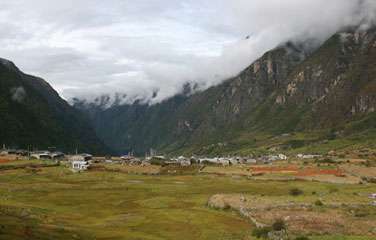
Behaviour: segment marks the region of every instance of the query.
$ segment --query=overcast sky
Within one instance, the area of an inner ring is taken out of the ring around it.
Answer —
[[[375,0],[186,0],[10,0],[0,0],[0,57],[10,59],[25,72],[44,77],[66,100],[75,97],[91,100],[102,94],[118,94],[127,96],[127,102],[139,97],[150,99],[154,92],[159,92],[153,102],[158,102],[181,91],[183,84],[187,82],[197,83],[203,88],[219,83],[225,79],[237,74],[268,50],[285,41],[296,39],[314,38],[322,40],[328,37],[342,27],[365,18],[371,19],[376,11]]]

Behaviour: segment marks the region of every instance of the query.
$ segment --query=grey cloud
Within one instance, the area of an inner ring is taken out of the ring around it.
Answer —
[[[70,0],[64,1],[52,0],[20,0],[6,1],[0,0],[2,6],[0,13],[0,56],[11,59],[23,70],[45,78],[67,99],[76,97],[94,101],[101,95],[118,96],[127,96],[122,102],[131,102],[138,98],[155,103],[172,96],[182,90],[185,83],[197,84],[198,89],[205,89],[237,74],[265,52],[286,41],[313,39],[318,44],[343,27],[353,24],[369,24],[375,20],[376,2],[371,0],[266,0],[262,1],[248,0],[209,0],[205,1],[191,0],[140,0],[136,1],[112,0]],[[244,39],[248,34],[250,39]]]

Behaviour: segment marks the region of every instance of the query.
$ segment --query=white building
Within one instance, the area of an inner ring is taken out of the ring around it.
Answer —
[[[42,151],[38,152],[35,152],[31,153],[30,157],[36,159],[52,159],[52,158],[49,151]]]
[[[190,166],[191,164],[191,163],[190,159],[187,158],[183,156],[179,156],[179,157],[175,159],[171,159],[173,163],[175,162],[182,166]]]
[[[256,164],[257,162],[257,160],[255,159],[247,159],[245,162],[245,164]]]
[[[89,162],[85,161],[72,161],[72,169],[78,171],[83,171],[87,170],[90,165]]]
[[[72,161],[87,161],[91,160],[93,156],[89,154],[76,154],[78,155],[74,155],[70,156],[69,160]]]
[[[16,154],[16,150],[8,149],[3,149],[0,151],[0,155],[9,155]]]
[[[313,159],[323,157],[320,155],[313,155],[311,154],[307,155],[303,154],[299,154],[298,153],[297,158],[304,159]]]
[[[220,163],[218,158],[200,158],[199,161],[200,163],[204,163],[206,162],[211,163],[218,164]]]
[[[185,160],[179,161],[179,164],[182,166],[190,166],[191,165],[191,161],[187,159]]]

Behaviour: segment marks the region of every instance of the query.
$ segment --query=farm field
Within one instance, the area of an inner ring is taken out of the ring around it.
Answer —
[[[304,234],[315,240],[331,240],[350,239],[361,240],[376,239],[376,233],[372,232],[373,222],[376,222],[376,209],[370,205],[369,193],[376,192],[376,184],[339,184],[305,181],[271,181],[250,179],[246,176],[221,176],[205,173],[192,173],[192,168],[185,174],[169,174],[151,175],[145,175],[138,167],[123,167],[138,174],[129,174],[121,171],[105,170],[74,173],[64,166],[40,167],[33,171],[27,168],[0,171],[0,239],[211,239],[256,239],[251,235],[256,226],[247,218],[239,214],[238,205],[242,197],[247,198],[247,208],[258,208],[255,216],[266,223],[270,223],[277,217],[285,217],[287,213],[265,209],[287,204],[304,204],[313,205],[319,198],[326,205],[314,208],[311,212],[307,210],[307,216],[318,211],[325,217],[343,214],[349,217],[339,224],[350,224],[345,221],[355,221],[363,226],[361,230],[345,231],[345,227],[332,229],[332,225],[316,225],[324,229],[317,230],[315,226]],[[218,196],[232,206],[224,208],[208,206],[208,201]],[[303,193],[297,197],[291,196],[291,189],[300,189]],[[146,171],[154,174],[156,169],[149,166]],[[295,231],[297,226],[292,224],[291,229]],[[214,168],[208,169],[214,172]]]

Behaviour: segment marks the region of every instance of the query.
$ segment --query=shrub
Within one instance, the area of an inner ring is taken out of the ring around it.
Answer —
[[[376,177],[370,177],[370,179],[369,177],[367,181],[370,183],[376,183]]]
[[[290,195],[294,196],[298,196],[304,194],[304,193],[301,189],[297,188],[292,188],[292,190],[291,188],[289,192],[290,194]]]
[[[151,165],[164,166],[166,165],[164,160],[156,158],[152,158],[150,162]]]
[[[272,231],[273,230],[269,227],[263,227],[261,228],[257,228],[252,231],[252,236],[256,237],[257,238],[262,238],[266,239],[268,237],[268,233]]]
[[[334,193],[339,192],[339,189],[335,187],[331,187],[329,190],[329,193]]]
[[[368,160],[367,159],[366,163],[363,164],[367,167],[371,167],[371,162]]]
[[[231,208],[231,206],[227,203],[226,202],[222,209],[223,210],[230,210]]]
[[[330,158],[323,158],[325,159],[317,160],[316,159],[316,163],[320,163],[333,164],[338,163],[336,161]]]
[[[337,137],[337,133],[335,129],[330,129],[330,130],[327,134],[327,136],[326,136],[328,140],[335,140]]]
[[[317,200],[317,202],[316,200],[314,204],[317,206],[323,206],[324,204],[321,200]]]
[[[198,162],[197,160],[193,159],[191,159],[190,162],[192,165],[195,164],[199,163]]]
[[[286,230],[286,225],[285,221],[281,219],[278,219],[273,223],[272,228],[274,231],[279,231]]]
[[[354,212],[354,216],[358,218],[361,218],[369,216],[369,212],[367,210],[363,209],[356,209]]]

